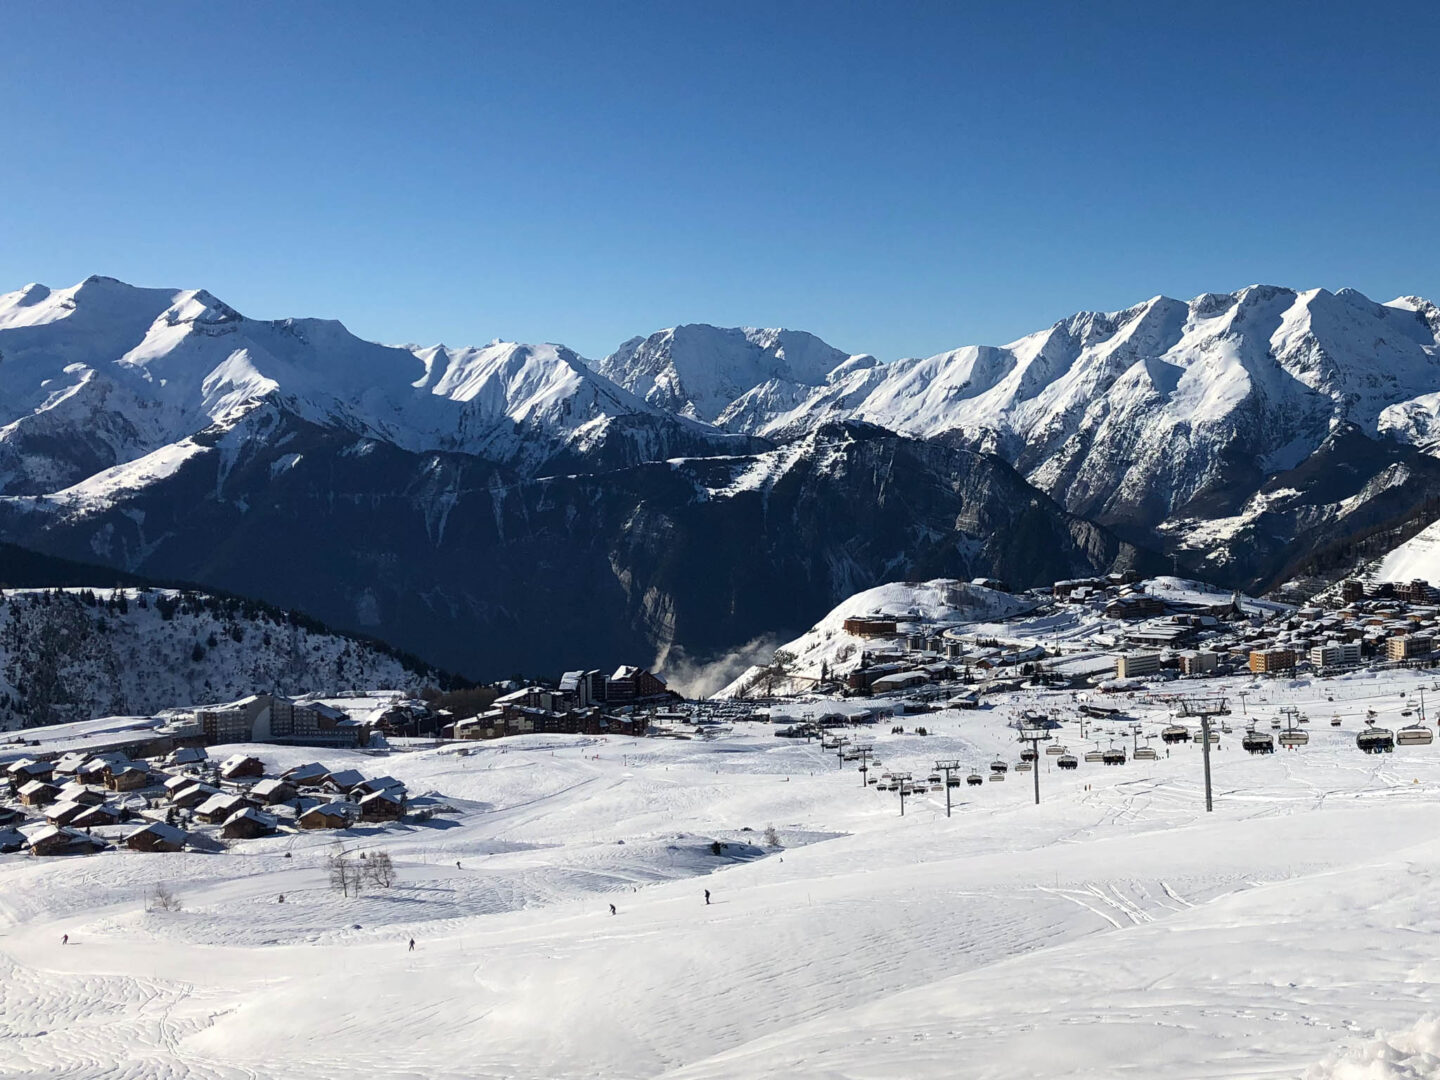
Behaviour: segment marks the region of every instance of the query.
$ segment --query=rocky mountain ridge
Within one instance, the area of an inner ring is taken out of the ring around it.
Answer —
[[[359,340],[333,320],[250,320],[204,291],[141,289],[94,277],[68,290],[31,286],[0,298],[0,536],[58,555],[259,596],[376,635],[470,675],[499,675],[566,664],[664,658],[674,645],[715,654],[757,635],[803,627],[842,597],[888,580],[920,576],[1003,576],[1019,585],[1148,559],[1147,547],[1220,583],[1252,588],[1355,532],[1414,512],[1440,494],[1434,431],[1440,411],[1440,311],[1417,297],[1377,305],[1357,293],[1258,287],[1181,302],[1159,297],[1120,312],[1079,314],[1003,347],[972,347],[891,363],[834,349],[804,332],[683,326],[632,340],[595,365],[560,345],[388,347]]]

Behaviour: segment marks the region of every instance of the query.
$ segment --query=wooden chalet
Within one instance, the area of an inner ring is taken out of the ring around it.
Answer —
[[[249,805],[243,795],[221,792],[213,795],[195,807],[195,818],[206,824],[220,824],[236,813],[247,808]]]
[[[120,819],[120,813],[119,809],[108,804],[102,804],[86,808],[68,822],[72,827],[85,829],[116,824]]]
[[[134,851],[150,853],[181,851],[188,839],[188,834],[180,829],[162,822],[153,822],[126,836],[124,840],[125,846]]]
[[[297,819],[298,827],[305,829],[340,829],[349,828],[358,816],[358,808],[356,804],[347,802],[332,802],[314,806],[302,813]]]
[[[38,761],[31,759],[21,759],[10,764],[6,770],[7,775],[11,782],[18,785],[37,780],[48,783],[52,780],[54,773],[54,763],[47,761]]]
[[[49,826],[30,834],[28,841],[30,853],[37,856],[53,856],[77,854],[88,854],[103,850],[107,846],[103,840],[89,836],[76,829],[60,826]]]
[[[81,803],[66,801],[58,801],[51,804],[45,812],[45,818],[50,824],[58,826],[69,825],[79,814],[93,807]]]
[[[166,764],[172,766],[178,766],[190,764],[200,764],[208,761],[208,752],[202,747],[182,747],[171,752],[165,759]]]
[[[104,785],[110,790],[116,792],[125,792],[138,790],[149,786],[150,780],[148,769],[135,763],[131,763],[121,766],[113,766],[105,772]]]
[[[222,779],[234,781],[234,780],[264,777],[264,764],[259,758],[245,755],[234,755],[223,762],[219,768],[219,774]]]
[[[74,802],[89,806],[98,805],[105,801],[105,794],[100,790],[72,781],[60,787],[56,802]]]
[[[298,788],[305,788],[318,787],[329,777],[330,771],[324,766],[316,762],[312,762],[293,767],[282,774],[282,778],[293,784]]]
[[[275,832],[277,825],[276,819],[252,807],[247,807],[236,812],[226,819],[221,830],[221,837],[228,839],[250,839],[269,835]]]
[[[287,780],[277,778],[261,780],[251,786],[246,793],[247,800],[260,805],[273,805],[294,800],[297,794],[297,788]]]
[[[406,800],[403,788],[388,788],[365,795],[358,801],[361,819],[367,821],[378,821],[397,820],[404,816]]]
[[[197,781],[170,793],[170,800],[174,806],[184,809],[195,808],[213,796],[220,793],[218,788],[205,783]]]
[[[341,793],[348,793],[355,787],[364,782],[364,776],[358,770],[348,769],[330,773],[326,778],[321,786],[329,790]]]
[[[106,773],[113,767],[132,764],[125,754],[116,751],[91,757],[75,771],[75,778],[83,783],[100,785],[104,783]]]
[[[20,801],[25,806],[36,807],[45,806],[55,801],[59,794],[59,788],[51,784],[38,780],[32,780],[20,786],[17,793]]]

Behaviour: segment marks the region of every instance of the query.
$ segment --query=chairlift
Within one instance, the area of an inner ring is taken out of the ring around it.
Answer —
[[[1061,755],[1057,762],[1058,769],[1066,770],[1074,770],[1078,768],[1078,760],[1074,755],[1067,752]]]
[[[1015,767],[1016,772],[1030,772],[1033,768],[1033,764],[1028,761],[1020,761]]]
[[[962,785],[958,776],[950,775],[946,781],[946,787],[951,788],[957,788]]]
[[[1005,772],[992,772],[989,778],[991,782],[1000,782],[1005,780],[1006,776]]]
[[[1395,744],[1394,733],[1388,729],[1371,727],[1358,733],[1356,739],[1357,747],[1364,753],[1376,754],[1393,752]]]
[[[1058,756],[1063,755],[1066,751],[1064,746],[1057,744],[1053,744],[1046,747],[1045,752],[1047,756]]]
[[[1337,714],[1331,718],[1330,725],[1333,727],[1338,727],[1342,726],[1342,718]]]
[[[1135,749],[1132,756],[1135,761],[1153,761],[1158,759],[1158,754],[1154,747],[1146,745]]]
[[[1094,750],[1088,751],[1084,754],[1084,760],[1088,763],[1104,763],[1104,753],[1098,749]]]
[[[992,773],[1004,774],[1009,768],[1008,763],[1001,759],[997,759],[991,763],[990,768]]]
[[[1127,757],[1126,753],[1123,747],[1113,747],[1103,752],[1102,757],[1103,764],[1108,765],[1122,765],[1126,763]]]
[[[1217,745],[1220,741],[1220,733],[1212,729],[1208,733],[1208,742],[1212,745]],[[1196,733],[1193,737],[1194,741],[1199,742],[1203,744],[1207,739],[1206,733],[1202,732]]]
[[[979,786],[983,784],[984,780],[983,776],[977,772],[973,772],[967,776],[966,783],[970,786]]]
[[[1032,763],[1036,761],[1038,756],[1035,750],[1031,747],[1027,747],[1021,751],[1020,756],[1021,763]]]
[[[1176,724],[1168,726],[1161,732],[1162,741],[1168,744],[1173,744],[1187,742],[1191,740],[1191,732],[1183,725]]]
[[[1433,733],[1426,727],[1420,724],[1413,724],[1400,728],[1396,733],[1396,743],[1400,745],[1430,745],[1433,740]]]
[[[1242,740],[1242,748],[1252,755],[1263,754],[1272,754],[1275,750],[1274,740],[1270,734],[1252,730],[1247,731]]]
[[[1294,728],[1291,728],[1281,732],[1278,738],[1279,745],[1288,748],[1298,747],[1308,744],[1309,738],[1308,732]]]

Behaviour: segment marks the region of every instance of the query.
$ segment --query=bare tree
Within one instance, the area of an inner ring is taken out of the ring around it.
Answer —
[[[778,848],[782,847],[781,841],[777,831],[772,824],[764,829],[763,837],[765,845],[770,848]]]
[[[350,853],[338,846],[325,857],[331,890],[341,891],[344,896],[359,895],[364,884],[364,867],[349,857]]]
[[[396,879],[396,872],[391,858],[387,852],[371,852],[365,862],[364,873],[366,880],[377,886],[387,888],[391,887]]]
[[[177,912],[183,909],[178,897],[167,884],[162,882],[154,884],[147,895],[146,911]]]

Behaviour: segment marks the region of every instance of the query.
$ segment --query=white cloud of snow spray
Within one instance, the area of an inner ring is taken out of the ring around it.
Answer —
[[[708,659],[692,658],[682,646],[674,645],[660,651],[654,665],[670,688],[689,698],[701,698],[708,697],[727,686],[752,666],[769,663],[776,649],[782,643],[777,636],[766,634],[758,637],[718,657]]]

